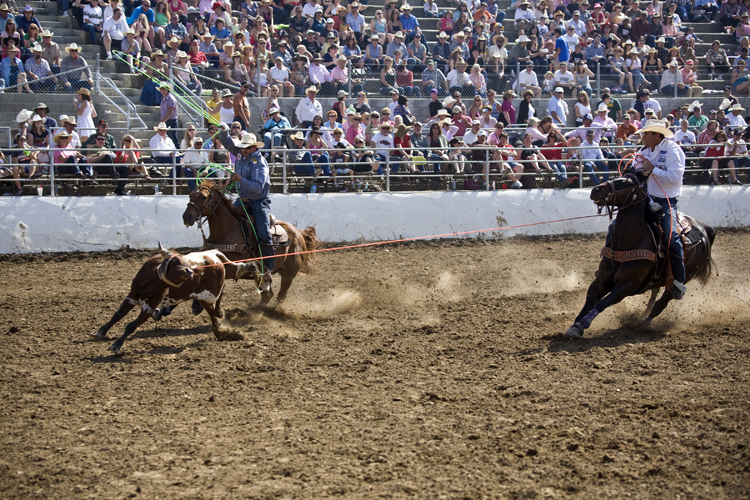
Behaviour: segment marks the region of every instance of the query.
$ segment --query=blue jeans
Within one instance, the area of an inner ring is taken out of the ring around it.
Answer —
[[[600,161],[593,162],[591,161],[587,161],[583,163],[583,172],[590,174],[590,177],[595,186],[601,183],[599,177],[593,172],[595,172],[594,168],[596,167],[599,171],[606,171],[607,169],[604,163]],[[603,174],[602,179],[605,183],[609,178],[609,174]]]
[[[89,34],[91,41],[92,44],[97,44],[97,33],[104,33],[101,31],[97,31],[94,25],[89,23],[85,23],[82,28],[85,31]]]
[[[677,222],[676,218],[677,210],[677,198],[659,198],[653,197],[654,201],[660,204],[665,215],[661,220],[661,225],[664,232],[664,237],[669,239],[669,253],[674,279],[684,285],[686,278],[686,273],[683,260],[684,253],[681,240],[677,233]]]
[[[314,177],[316,173],[316,163],[321,164],[324,177],[325,176],[331,176],[331,171],[329,161],[328,153],[323,153],[318,157],[317,161],[313,161],[312,154],[309,152],[305,152],[302,158],[294,168],[294,172],[299,175]]]
[[[496,22],[502,24],[506,17],[506,12],[504,11],[498,11],[496,18]]]
[[[565,166],[562,162],[558,161],[556,162],[548,161],[549,166],[555,171],[557,172],[556,177],[558,182],[563,181],[567,179],[567,172]]]
[[[675,86],[670,84],[660,89],[660,93],[666,95],[664,96],[673,97],[675,94]],[[688,91],[688,87],[681,88],[683,89],[677,88],[677,96],[685,96]]]
[[[472,85],[457,86],[450,87],[450,93],[452,94],[455,92],[460,92],[463,97],[472,97],[477,94],[477,89]]]
[[[258,200],[243,202],[239,198],[232,204],[241,211],[243,203],[245,209],[255,220],[254,230],[260,247],[261,256],[266,257],[271,257],[262,260],[262,271],[274,271],[274,257],[273,241],[270,232],[270,206],[271,202],[270,198],[266,197]]]
[[[265,133],[263,138],[264,144],[264,149],[269,150],[271,149],[271,143],[274,147],[278,147],[281,145],[281,141],[283,137],[283,133],[276,131],[270,131]]]
[[[420,98],[421,96],[421,90],[417,87],[410,87],[406,86],[408,87],[403,87],[403,95],[407,97],[411,97]]]
[[[64,12],[68,12],[69,10],[69,8],[70,0],[58,0],[62,5],[62,11]]]

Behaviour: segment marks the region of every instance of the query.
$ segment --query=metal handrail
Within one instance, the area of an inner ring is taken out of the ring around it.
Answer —
[[[44,81],[60,77],[58,76],[69,74],[75,72],[82,71],[88,68],[91,68],[91,65],[87,64],[82,67],[55,74],[33,80],[28,81],[23,84],[18,84],[8,87],[1,89],[3,93],[7,92],[8,90],[20,87],[24,85],[36,84]]]

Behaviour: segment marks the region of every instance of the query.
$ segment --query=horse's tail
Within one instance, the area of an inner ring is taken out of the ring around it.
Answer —
[[[305,244],[305,250],[309,252],[319,247],[323,243],[317,236],[315,226],[313,223],[301,231]],[[317,253],[306,253],[302,255],[302,264],[300,271],[309,275],[315,274],[316,270],[317,257]]]
[[[702,268],[698,270],[695,277],[701,285],[704,286],[709,282],[713,275],[716,264],[712,256],[712,248],[715,238],[715,232],[713,228],[709,226],[704,226],[708,240],[707,250],[708,252],[708,259]]]

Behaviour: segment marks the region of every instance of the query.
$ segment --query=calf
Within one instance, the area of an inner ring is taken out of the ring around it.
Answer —
[[[160,307],[170,306],[191,299],[196,300],[204,307],[211,319],[213,332],[218,340],[228,339],[220,327],[219,320],[223,315],[221,308],[221,300],[225,279],[238,279],[255,271],[253,263],[232,264],[219,250],[195,252],[184,255],[168,251],[159,244],[160,253],[151,257],[143,265],[132,281],[130,292],[110,321],[91,334],[98,339],[105,339],[109,329],[136,306],[140,306],[140,315],[126,326],[124,334],[108,348],[119,356],[124,341]]]

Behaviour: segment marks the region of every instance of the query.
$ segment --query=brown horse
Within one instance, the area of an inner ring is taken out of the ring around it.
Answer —
[[[252,231],[249,243],[246,242],[241,226],[241,220],[246,216],[231,205],[231,200],[225,196],[220,188],[209,181],[204,181],[191,192],[188,205],[183,215],[183,223],[189,227],[197,222],[202,232],[202,224],[207,222],[210,234],[208,238],[204,237],[204,249],[218,249],[232,261],[247,259],[258,257],[258,246]],[[277,300],[277,306],[282,304],[292,283],[298,272],[313,274],[315,270],[316,259],[314,253],[298,255],[286,255],[313,250],[322,242],[317,238],[315,227],[311,225],[301,231],[291,224],[278,221],[289,237],[289,246],[276,246],[275,264],[273,274],[281,274],[281,285]],[[265,309],[274,295],[273,288],[269,292],[262,292],[260,306]],[[251,278],[259,282],[262,274],[258,271]]]
[[[642,180],[632,173],[623,177],[608,181],[593,188],[590,198],[600,206],[617,207],[618,213],[611,236],[611,254],[606,255],[604,250],[595,279],[588,289],[585,305],[575,320],[574,324],[564,335],[568,337],[579,338],[599,313],[627,297],[652,290],[644,322],[647,324],[662,312],[673,297],[671,287],[666,287],[666,271],[662,263],[668,259],[656,259],[658,250],[654,238],[646,220],[647,203],[650,199],[641,185]],[[711,227],[704,226],[694,219],[686,217],[699,235],[697,242],[686,247],[684,261],[688,281],[696,279],[704,286],[710,278],[713,266],[711,251],[715,233]],[[661,287],[666,288],[658,302],[656,297]],[[651,279],[658,270],[658,279]]]

